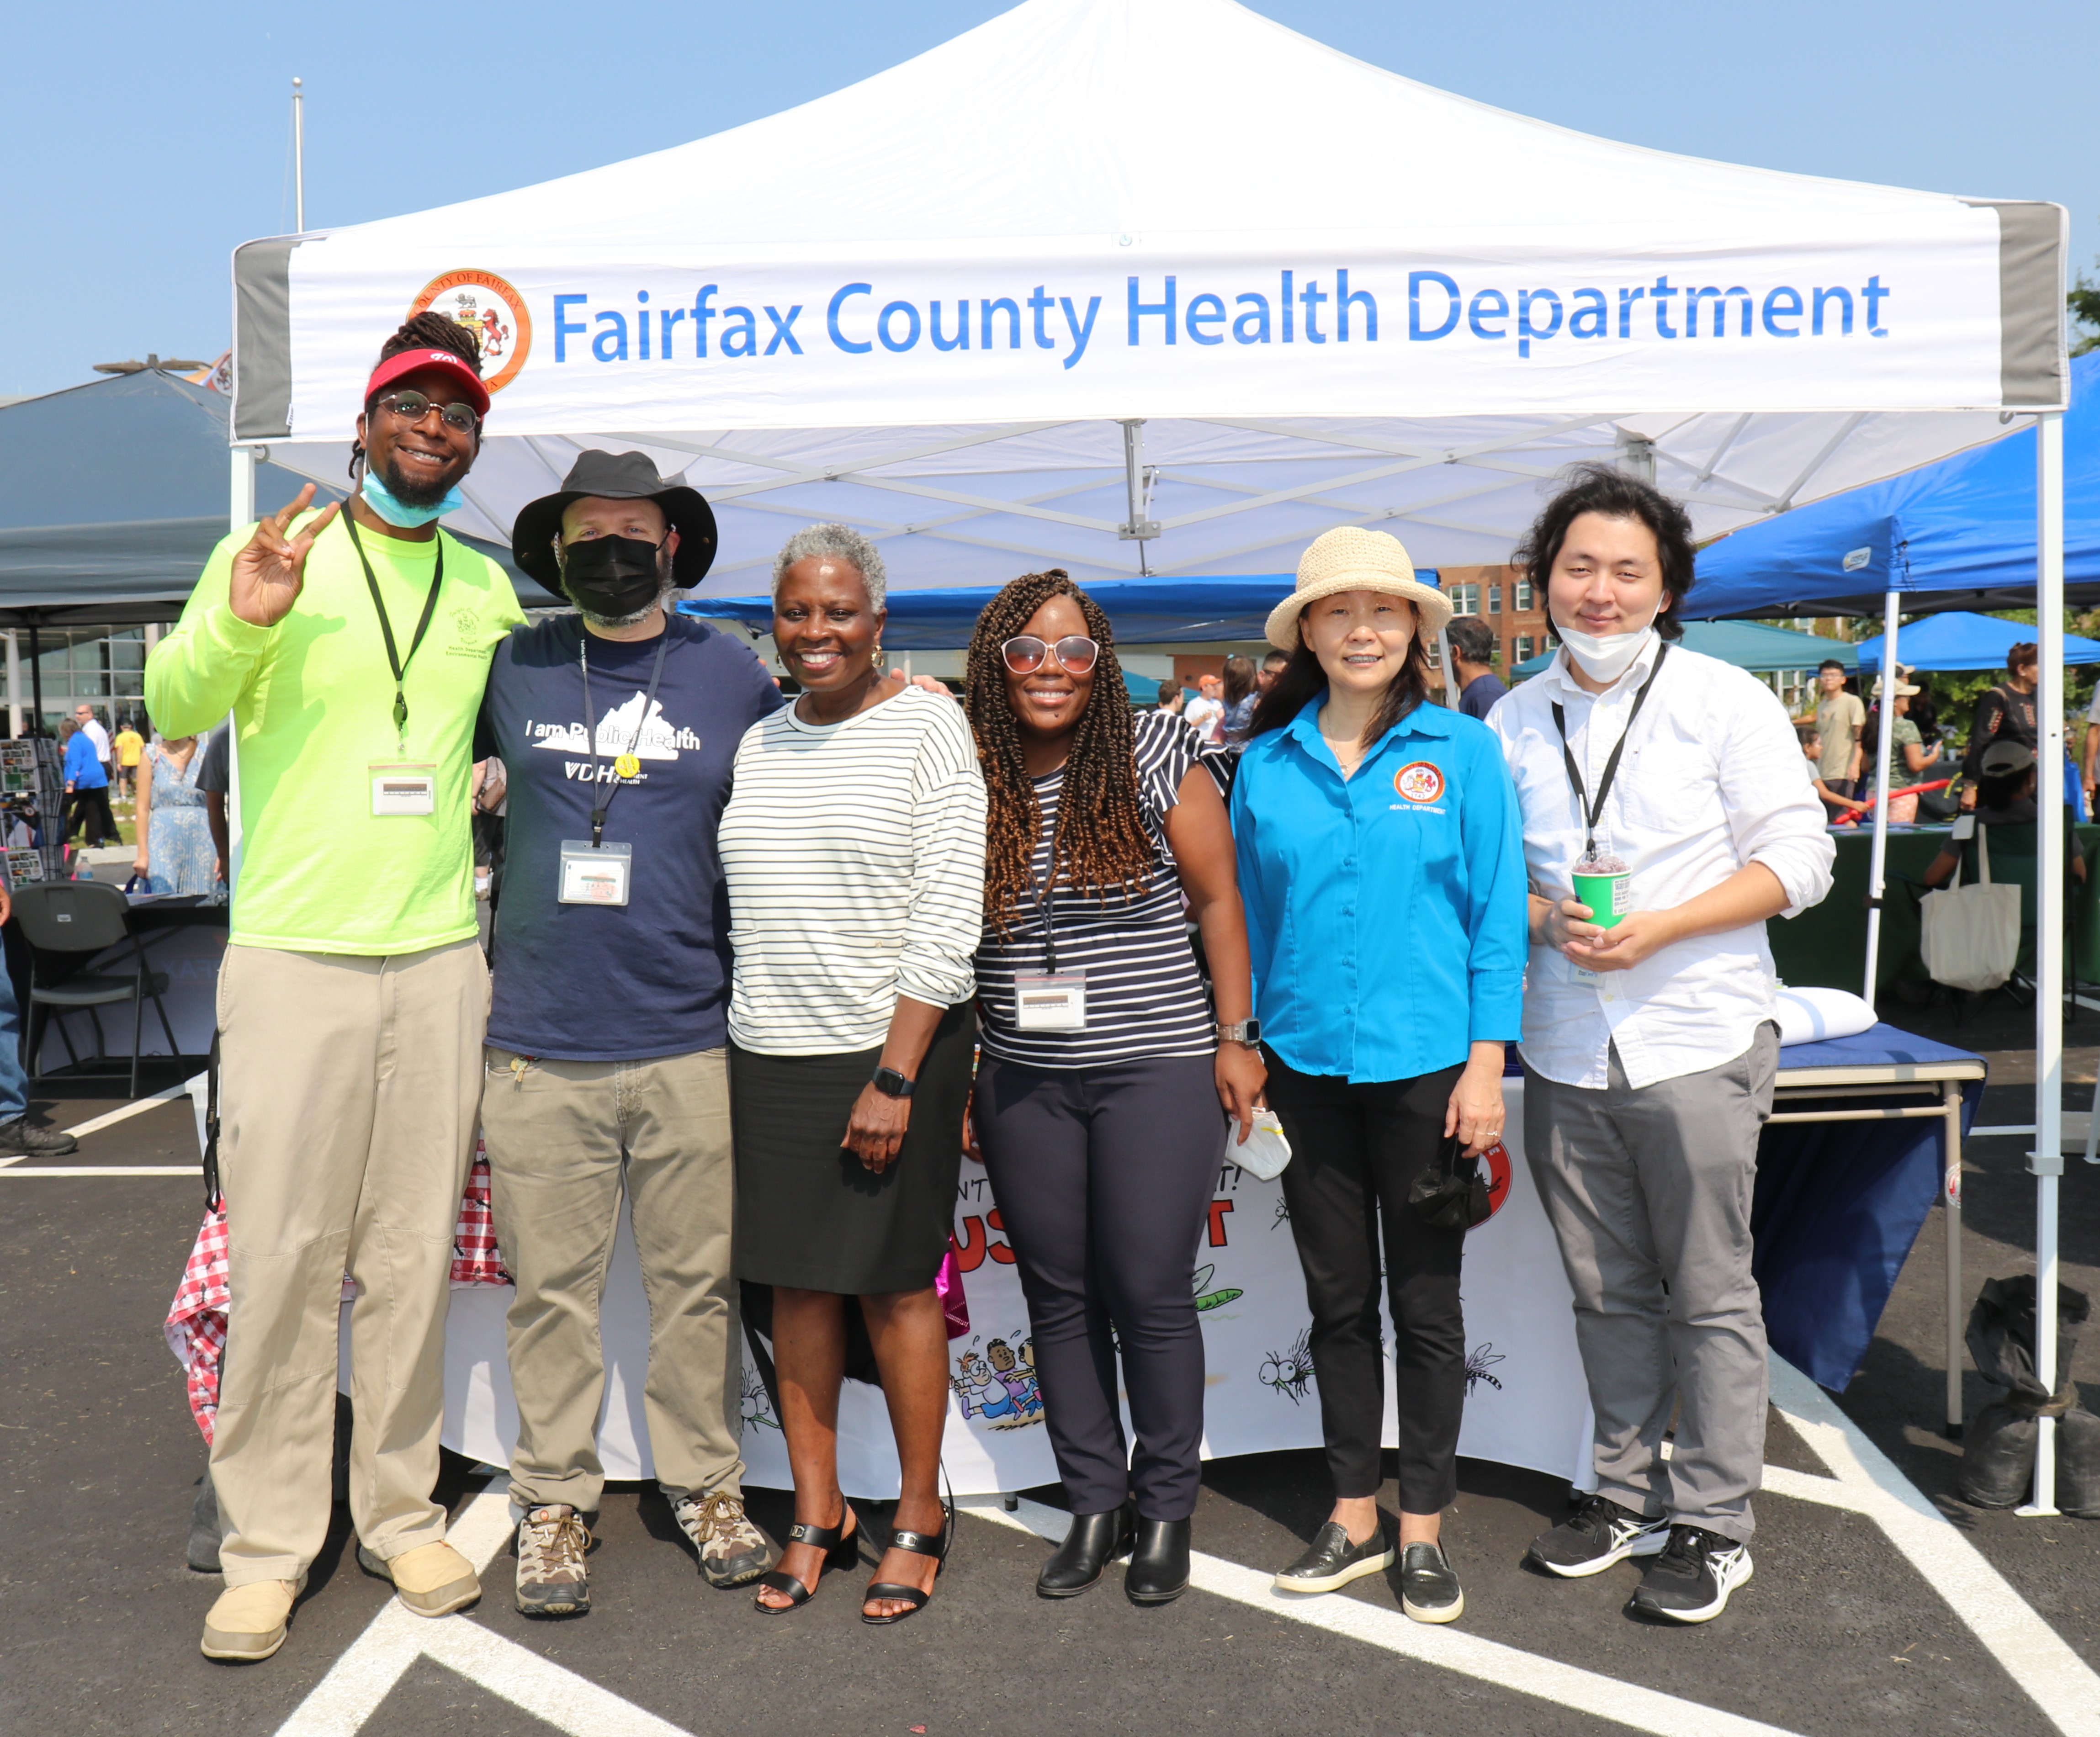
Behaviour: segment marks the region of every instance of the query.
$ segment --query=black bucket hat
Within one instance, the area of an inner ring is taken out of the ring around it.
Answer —
[[[657,502],[680,540],[673,558],[673,580],[679,588],[697,586],[711,567],[717,546],[717,531],[712,510],[700,492],[688,486],[664,480],[646,455],[635,451],[619,455],[593,449],[580,452],[560,491],[532,501],[518,512],[513,527],[512,553],[518,568],[551,592],[560,593],[560,569],[553,547],[567,506],[585,497],[620,500],[650,499]]]

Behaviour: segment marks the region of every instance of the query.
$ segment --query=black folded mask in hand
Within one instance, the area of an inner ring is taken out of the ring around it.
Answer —
[[[1463,1141],[1456,1135],[1445,1137],[1439,1144],[1436,1160],[1411,1186],[1407,1203],[1425,1222],[1436,1228],[1467,1230],[1485,1221],[1491,1213],[1488,1179],[1480,1169],[1478,1157],[1463,1156]]]

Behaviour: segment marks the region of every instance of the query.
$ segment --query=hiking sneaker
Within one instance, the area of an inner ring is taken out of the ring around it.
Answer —
[[[573,1506],[551,1505],[529,1509],[518,1528],[515,1541],[516,1565],[515,1607],[526,1617],[563,1617],[589,1613],[589,1605],[586,1554],[592,1541],[588,1529]]]
[[[1330,1520],[1320,1528],[1310,1545],[1295,1561],[1274,1577],[1275,1590],[1300,1594],[1318,1594],[1335,1590],[1359,1578],[1380,1572],[1392,1564],[1396,1557],[1380,1522],[1369,1537],[1361,1544],[1352,1544],[1343,1525]]]
[[[1704,1623],[1722,1614],[1733,1589],[1752,1578],[1753,1563],[1747,1545],[1696,1526],[1679,1523],[1670,1528],[1668,1545],[1648,1567],[1628,1607],[1632,1611],[1683,1623]]]
[[[1595,1575],[1628,1558],[1653,1556],[1663,1552],[1669,1541],[1670,1526],[1666,1517],[1647,1518],[1598,1492],[1582,1496],[1572,1517],[1533,1540],[1527,1553],[1528,1560],[1549,1572],[1565,1578]]]
[[[754,1581],[770,1569],[775,1558],[771,1541],[747,1515],[740,1496],[718,1489],[703,1496],[684,1495],[673,1503],[674,1518],[698,1552],[701,1572],[712,1585],[723,1589]]]
[[[206,1618],[200,1647],[204,1656],[224,1662],[256,1663],[271,1658],[284,1644],[293,1607],[307,1584],[307,1576],[302,1573],[296,1581],[271,1580],[226,1589],[216,1600]]]
[[[0,1123],[0,1156],[54,1157],[75,1153],[77,1148],[77,1140],[60,1130],[32,1126],[24,1117]]]
[[[1418,1541],[1405,1545],[1401,1554],[1401,1580],[1402,1607],[1405,1615],[1414,1620],[1432,1624],[1449,1623],[1462,1615],[1465,1606],[1462,1588],[1440,1545]]]

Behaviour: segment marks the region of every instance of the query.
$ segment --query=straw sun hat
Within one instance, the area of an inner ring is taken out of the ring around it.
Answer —
[[[1435,639],[1454,614],[1450,600],[1440,591],[1417,580],[1410,555],[1398,540],[1388,534],[1360,527],[1340,527],[1323,534],[1311,543],[1298,565],[1295,591],[1268,614],[1265,630],[1268,643],[1286,653],[1299,649],[1298,619],[1304,608],[1314,602],[1350,590],[1370,590],[1401,597],[1414,605],[1420,619],[1420,631],[1424,639]]]

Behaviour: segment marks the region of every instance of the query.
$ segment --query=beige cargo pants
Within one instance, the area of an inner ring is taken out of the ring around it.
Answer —
[[[741,1315],[731,1259],[734,1183],[726,1051],[718,1049],[633,1062],[574,1062],[526,1058],[489,1047],[482,1113],[497,1245],[517,1286],[507,1323],[509,1361],[521,1428],[511,1466],[511,1498],[521,1508],[556,1503],[595,1512],[605,1482],[595,1437],[606,1379],[598,1318],[624,1189],[628,1194],[651,1323],[643,1409],[657,1479],[668,1496],[740,1493]]]
[[[438,1476],[444,1334],[454,1232],[476,1125],[490,979],[479,943],[472,940],[387,958],[228,946],[217,999],[222,1041],[221,1176],[228,1212],[229,1333],[210,1465],[227,1532],[220,1557],[228,1586],[301,1576],[323,1545],[329,1522],[341,1284],[346,1272],[358,1287],[351,1320],[353,1411],[349,1501],[359,1537],[383,1559],[444,1538],[446,1514],[430,1497]]]

